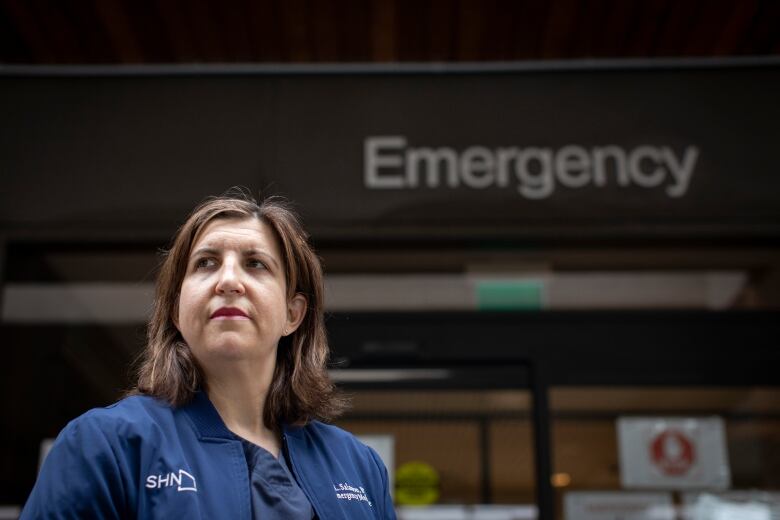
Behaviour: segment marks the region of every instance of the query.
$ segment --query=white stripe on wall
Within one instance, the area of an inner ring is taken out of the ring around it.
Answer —
[[[490,275],[484,274],[443,275],[333,275],[326,278],[326,310],[331,311],[388,311],[473,310],[477,308],[476,288],[482,281],[535,281],[541,283],[543,307],[547,309],[604,309],[687,308],[719,310],[730,307],[747,282],[747,276],[742,271],[708,271],[704,272],[582,272]],[[102,283],[47,284],[10,284],[4,286],[2,320],[6,323],[129,324],[145,323],[150,312],[153,296],[153,284]]]

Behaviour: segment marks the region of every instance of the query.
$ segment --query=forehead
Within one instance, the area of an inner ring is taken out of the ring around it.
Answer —
[[[205,247],[213,249],[257,249],[278,257],[279,249],[274,230],[266,223],[256,218],[249,218],[243,219],[231,218],[229,219],[215,219],[204,226],[196,236],[190,253]]]

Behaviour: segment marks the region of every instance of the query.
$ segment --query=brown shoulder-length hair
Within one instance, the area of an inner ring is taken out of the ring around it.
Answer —
[[[158,274],[153,309],[148,326],[146,346],[139,359],[137,384],[129,393],[150,395],[166,401],[173,406],[180,406],[189,402],[197,391],[204,387],[203,373],[174,322],[174,318],[178,313],[179,295],[193,245],[200,232],[208,223],[217,219],[240,219],[255,218],[269,225],[276,235],[283,258],[288,301],[299,293],[307,299],[306,314],[296,331],[279,341],[275,370],[264,406],[264,421],[267,427],[277,430],[282,423],[304,424],[311,419],[331,420],[341,412],[346,404],[343,396],[337,392],[327,373],[329,350],[323,316],[323,277],[321,263],[308,242],[308,235],[302,226],[299,218],[287,201],[279,197],[266,198],[259,203],[245,192],[229,192],[222,196],[209,198],[195,208],[174,236],[171,247],[165,255]]]

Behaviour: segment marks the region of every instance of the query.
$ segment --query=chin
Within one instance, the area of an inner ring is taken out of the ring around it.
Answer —
[[[222,337],[212,343],[206,349],[210,357],[216,358],[242,360],[257,357],[261,354],[257,342],[250,342],[245,338],[238,336],[229,335],[226,337]]]
[[[217,358],[216,357],[239,360],[245,358],[251,353],[243,345],[232,343],[227,343],[225,344],[216,345],[208,349],[211,357]]]
[[[257,354],[256,349],[253,348],[241,342],[235,342],[227,341],[216,344],[208,349],[211,355],[217,357],[221,357],[241,359]]]

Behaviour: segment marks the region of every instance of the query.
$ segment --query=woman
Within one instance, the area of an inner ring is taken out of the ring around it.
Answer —
[[[106,408],[92,410],[68,424],[55,441],[22,514],[22,518],[160,518],[279,519],[395,518],[385,468],[376,453],[342,430],[318,421],[331,419],[344,407],[326,373],[328,347],[323,321],[323,288],[321,267],[295,214],[282,202],[271,198],[259,204],[247,196],[210,198],[194,210],[176,234],[158,276],[155,302],[136,388],[130,396]]]

